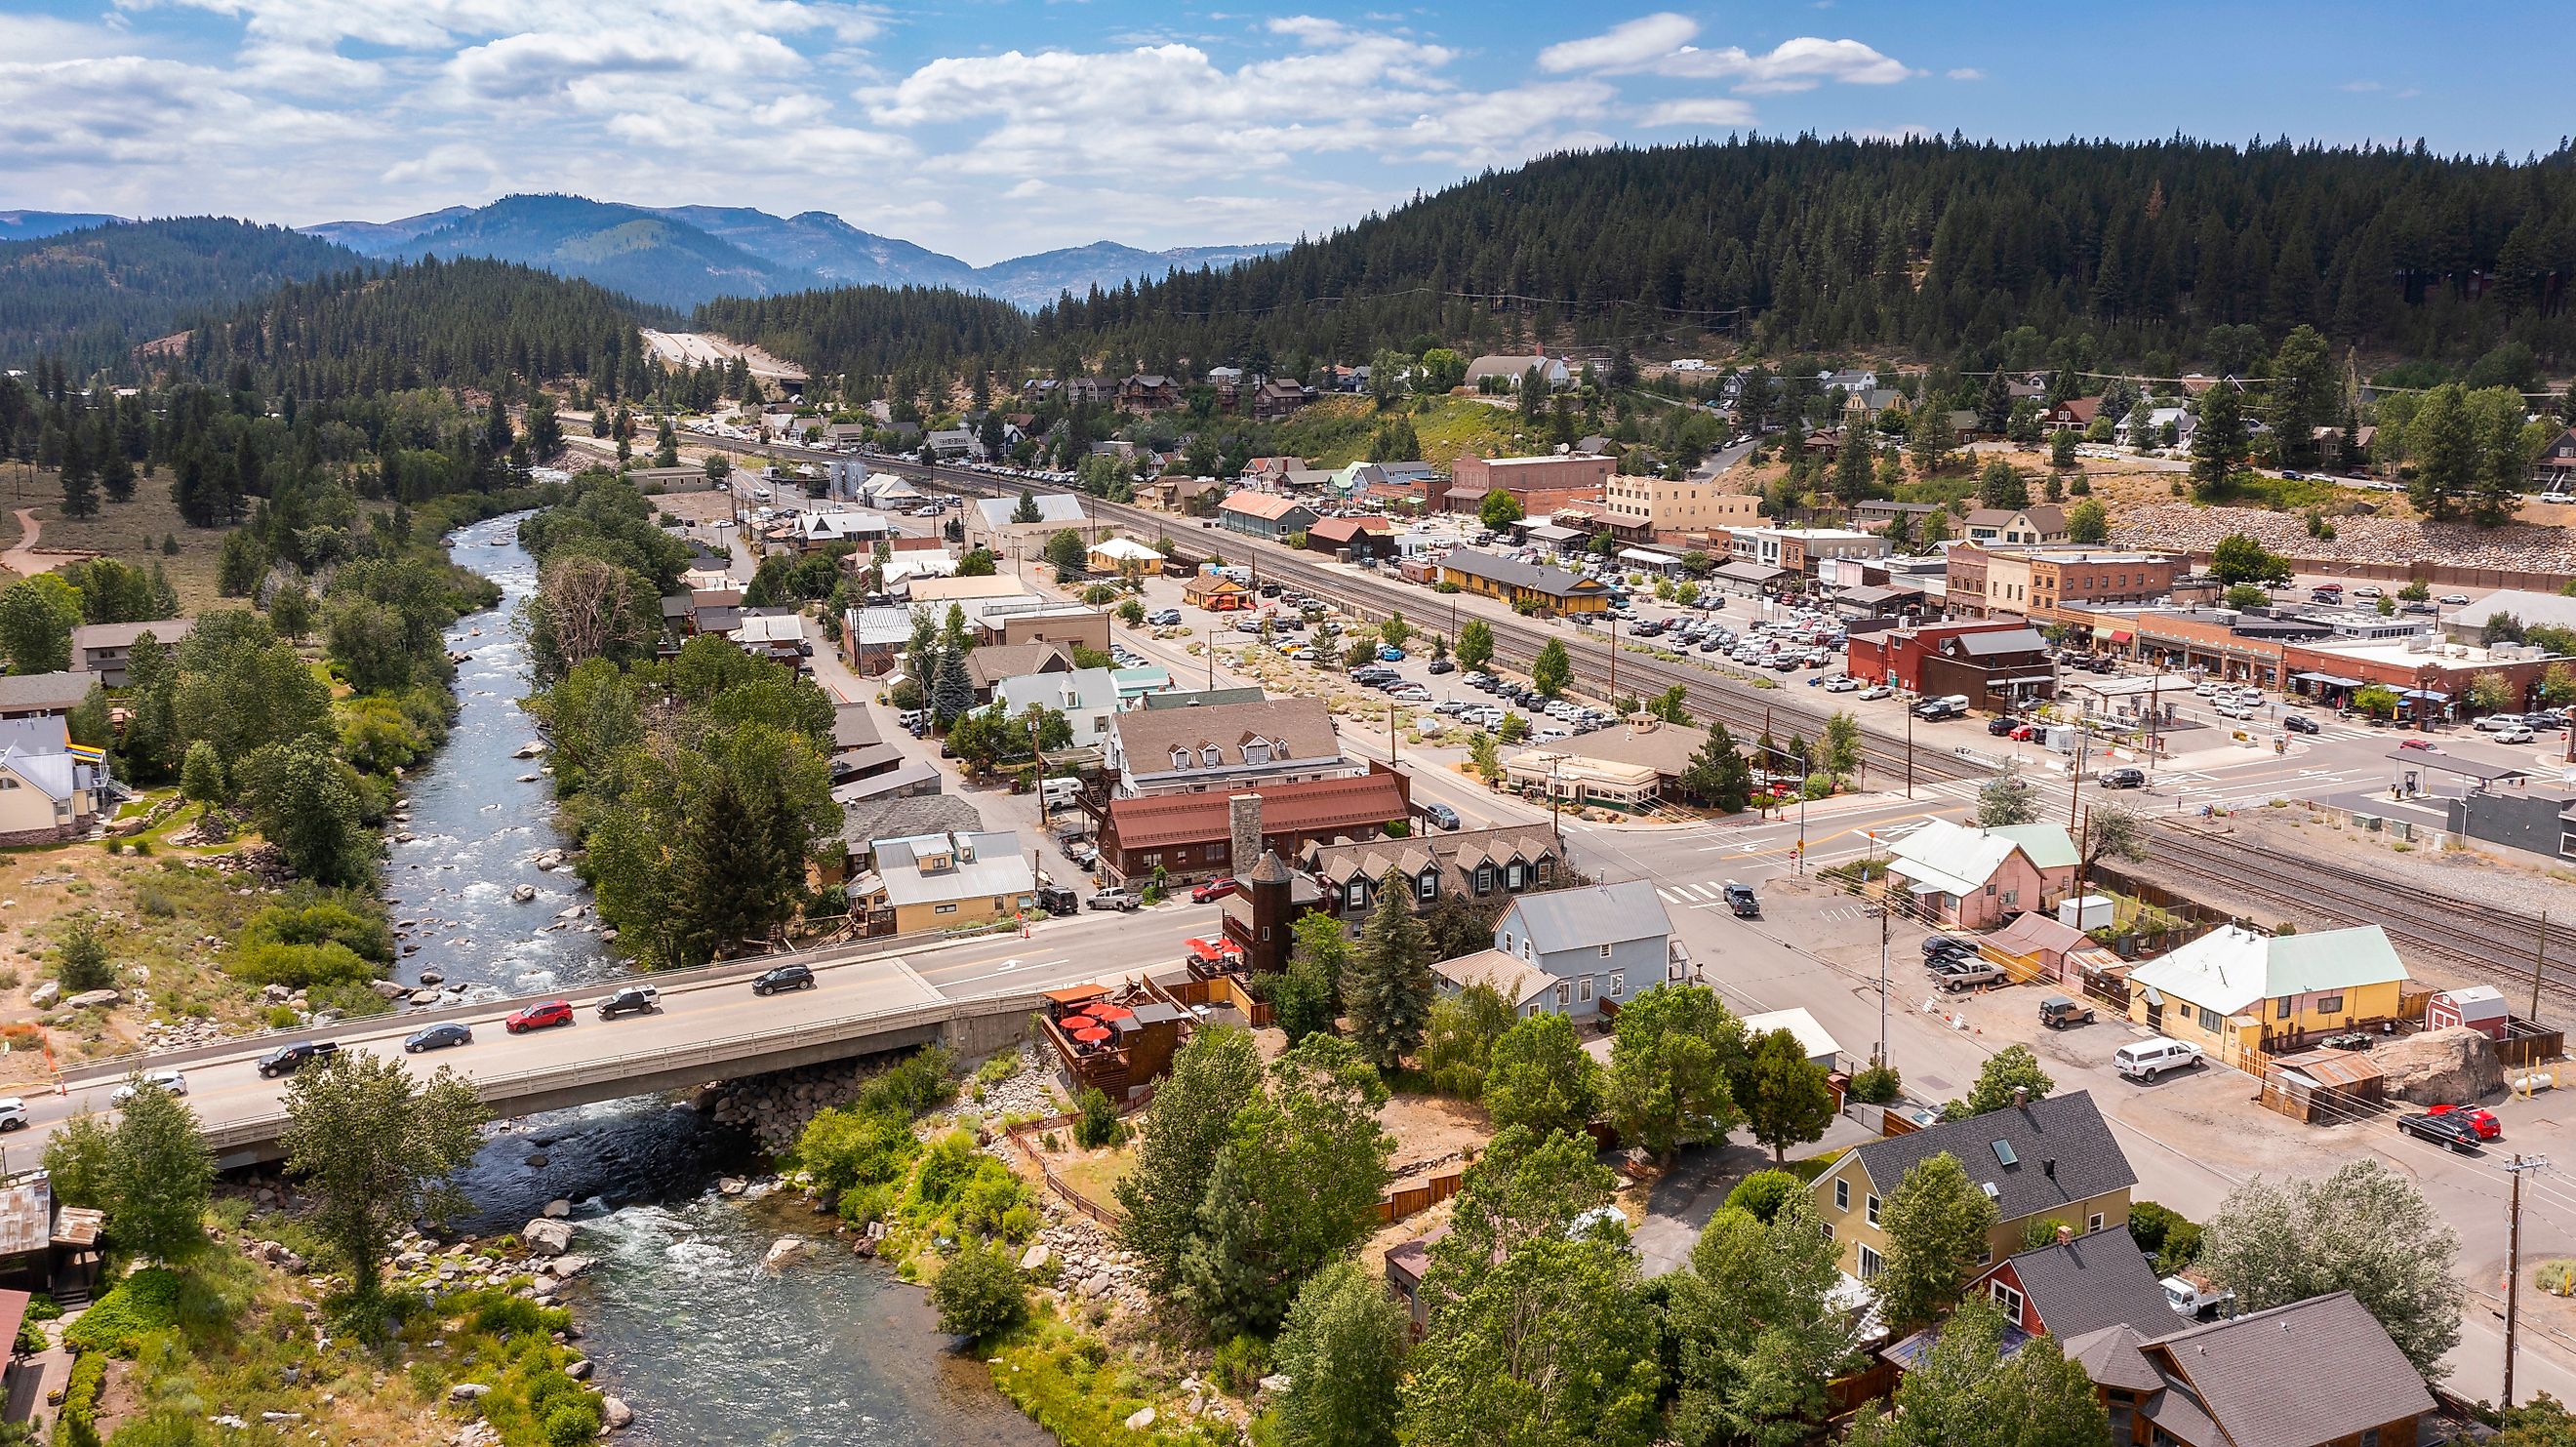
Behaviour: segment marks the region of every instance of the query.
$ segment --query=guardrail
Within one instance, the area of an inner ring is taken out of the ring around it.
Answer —
[[[745,1032],[639,1057],[552,1067],[470,1080],[479,1095],[487,1099],[535,1095],[582,1085],[633,1079],[699,1064],[720,1068],[760,1049],[824,1042],[861,1033],[885,1033],[963,1018],[1032,1011],[1043,1005],[1042,995],[1030,994],[917,1007],[877,1016],[859,1017],[832,1025]],[[203,1132],[210,1146],[219,1150],[272,1140],[285,1115],[282,1109],[275,1115],[208,1128]]]

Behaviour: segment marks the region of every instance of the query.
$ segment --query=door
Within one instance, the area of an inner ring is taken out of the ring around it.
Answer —
[[[2160,999],[2146,1003],[2146,1022],[2152,1032],[2161,1033],[2163,1005]]]

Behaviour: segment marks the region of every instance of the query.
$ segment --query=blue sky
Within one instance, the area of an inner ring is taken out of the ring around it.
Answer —
[[[743,204],[783,214],[815,208],[979,262],[1106,237],[1148,246],[1282,239],[1326,230],[1478,170],[1563,148],[1732,134],[1944,132],[1999,139],[2279,136],[2339,143],[2422,138],[2439,152],[2549,152],[2571,128],[2562,90],[2564,6],[2491,4],[2472,27],[2399,3],[2111,6],[1861,0],[1660,8],[1499,0],[1409,6],[1323,3],[1257,12],[1122,0],[965,0],[887,5],[788,0],[0,0],[0,206],[158,214],[210,211],[288,223],[393,216],[525,190],[561,190],[646,204]]]

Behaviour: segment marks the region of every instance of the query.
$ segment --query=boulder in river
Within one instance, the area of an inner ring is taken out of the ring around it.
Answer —
[[[529,759],[537,757],[545,752],[547,746],[541,741],[531,740],[523,745],[513,753],[512,757],[518,759]]]
[[[403,998],[410,993],[410,989],[401,982],[392,980],[374,980],[369,982],[368,987],[381,998],[389,1001]]]
[[[565,1219],[569,1217],[571,1205],[568,1199],[557,1198],[546,1203],[540,1212],[543,1217],[549,1219]]]
[[[764,1269],[774,1271],[781,1269],[789,1263],[810,1252],[812,1243],[804,1237],[782,1236],[774,1241],[764,1256],[762,1264]]]
[[[525,903],[534,900],[537,894],[537,890],[533,885],[523,883],[513,888],[510,896],[513,901],[519,903]]]
[[[570,1221],[540,1217],[529,1222],[520,1232],[521,1240],[533,1254],[555,1257],[563,1256],[570,1248],[574,1229]]]
[[[624,1430],[632,1425],[635,1419],[632,1409],[617,1396],[603,1396],[601,1403],[603,1426],[611,1432]]]

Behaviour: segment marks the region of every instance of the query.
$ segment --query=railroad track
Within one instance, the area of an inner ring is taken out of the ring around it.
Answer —
[[[1719,720],[1748,744],[1768,728],[1779,739],[1792,732],[1815,738],[1829,715],[1786,689],[1759,688],[1703,666],[1673,662],[1650,653],[1613,652],[1608,635],[1574,625],[1478,612],[1466,616],[1486,623],[1494,634],[1496,661],[1524,672],[1549,640],[1566,642],[1576,682],[1605,701],[1629,693],[1648,698],[1678,684],[1694,717]],[[1259,540],[1226,533],[1223,546],[1249,562],[1259,575],[1332,598],[1344,612],[1361,622],[1382,622],[1399,612],[1418,625],[1442,607],[1443,597],[1414,587],[1353,577]],[[1948,749],[1863,725],[1861,735],[1863,760],[1883,777],[1936,781],[1987,776],[1990,770],[1966,762]],[[1179,557],[1194,564],[1221,550],[1192,534],[1173,531],[1169,516],[1141,508],[1086,497],[1085,506],[1101,518],[1174,539]],[[979,496],[1015,496],[1020,484],[967,470],[879,459],[869,465],[960,493]]]
[[[2166,823],[2152,828],[2151,861],[2220,888],[2323,914],[2345,925],[2380,925],[2399,944],[2497,978],[2491,982],[2526,990],[2533,982],[2535,956],[2539,957],[2540,986],[2551,994],[2576,999],[2576,931],[2552,925],[2547,930],[2544,954],[2542,922],[2532,914],[2454,899],[2429,889],[2317,861],[2267,854]]]

